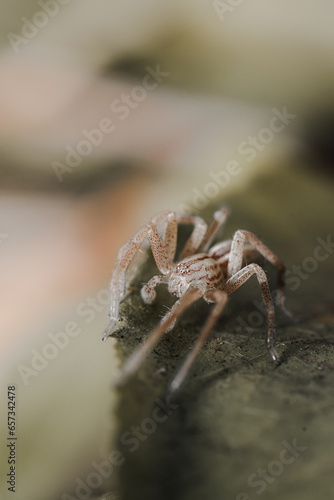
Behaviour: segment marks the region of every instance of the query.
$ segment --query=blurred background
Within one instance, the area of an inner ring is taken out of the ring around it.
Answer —
[[[259,171],[303,165],[316,176],[330,176],[333,159],[334,91],[334,3],[330,0],[287,0],[249,1],[127,0],[120,2],[76,0],[2,0],[0,27],[0,166],[1,358],[2,400],[6,407],[6,386],[17,386],[18,485],[25,500],[52,499],[73,491],[94,460],[101,460],[109,450],[113,429],[112,416],[114,397],[109,387],[118,362],[112,338],[105,344],[99,341],[107,320],[108,284],[119,247],[154,214],[164,209],[197,213],[217,199],[246,188]],[[7,430],[3,420],[1,425],[2,454]],[[6,471],[6,452],[0,466]],[[3,483],[4,498],[10,495]]]

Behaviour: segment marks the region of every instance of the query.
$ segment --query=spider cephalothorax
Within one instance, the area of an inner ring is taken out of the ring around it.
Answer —
[[[288,316],[292,315],[285,309],[284,282],[285,267],[278,257],[273,253],[253,234],[244,230],[237,230],[232,240],[226,240],[209,247],[217,231],[224,222],[229,210],[224,207],[214,213],[213,220],[209,227],[201,217],[181,214],[170,211],[163,212],[155,216],[126,243],[119,250],[117,264],[111,279],[111,295],[110,320],[103,337],[103,341],[110,335],[118,319],[119,304],[124,297],[126,288],[125,274],[134,256],[146,237],[149,241],[155,261],[161,274],[153,277],[142,287],[141,294],[145,303],[152,303],[156,297],[155,286],[162,283],[168,284],[168,291],[179,298],[171,309],[147,338],[139,349],[132,354],[123,367],[118,382],[121,382],[137,369],[143,359],[163,334],[172,328],[178,318],[187,307],[201,297],[215,304],[201,331],[197,341],[170,385],[170,392],[178,389],[224,307],[228,296],[255,274],[260,286],[268,317],[266,339],[266,346],[273,362],[279,365],[279,359],[274,346],[274,307],[266,275],[263,268],[257,263],[262,256],[279,269],[278,300],[281,308]],[[193,224],[194,228],[182,251],[179,262],[174,263],[177,239],[177,223]]]
[[[222,270],[217,261],[207,256],[207,254],[201,253],[193,257],[189,257],[182,260],[172,271],[168,281],[168,288],[169,292],[181,298],[184,294],[191,286],[195,286],[203,291],[203,294],[210,287],[216,287],[222,279]]]

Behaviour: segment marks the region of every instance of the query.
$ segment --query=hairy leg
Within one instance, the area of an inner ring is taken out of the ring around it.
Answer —
[[[205,252],[207,251],[214,237],[218,230],[225,221],[229,211],[226,207],[223,207],[215,212],[211,223],[209,227],[201,217],[196,216],[177,214],[177,223],[186,223],[194,225],[194,229],[184,248],[180,257],[181,260],[186,257],[195,254],[193,253]]]
[[[148,238],[155,261],[161,273],[165,275],[169,274],[172,268],[172,262],[175,254],[177,230],[176,223],[176,217],[174,212],[168,211],[159,214],[152,218],[150,222],[142,228],[127,242],[120,249],[118,255],[117,264],[111,279],[110,289],[111,293],[110,320],[104,333],[103,341],[109,336],[117,321],[119,310],[119,305],[125,294],[125,278],[126,272],[140,246],[145,238]],[[163,241],[156,228],[159,224],[166,223]]]
[[[215,302],[215,305],[201,331],[199,336],[192,349],[188,355],[175,376],[169,386],[168,393],[170,395],[178,391],[189,372],[191,367],[207,339],[210,332],[223,310],[227,301],[228,296],[226,292],[217,289],[207,292],[205,298],[211,302]]]
[[[228,294],[232,293],[247,281],[251,276],[255,274],[261,289],[262,296],[267,312],[267,324],[266,345],[272,360],[276,364],[280,364],[280,362],[276,351],[274,347],[274,323],[275,313],[268,282],[264,271],[258,264],[250,264],[240,270],[227,280],[222,289]]]
[[[231,277],[241,269],[245,244],[248,243],[273,265],[278,268],[278,303],[281,309],[289,318],[293,318],[293,316],[288,310],[285,305],[285,267],[282,261],[251,232],[243,230],[237,230],[232,241],[231,249],[228,266],[228,277]]]
[[[174,258],[176,249],[177,241],[177,216],[175,212],[171,211],[165,211],[158,214],[151,219],[149,223],[152,227],[156,228],[158,226],[162,223],[165,224],[165,228],[163,236],[163,242],[167,256],[170,267]]]
[[[176,321],[186,308],[201,297],[202,293],[198,290],[194,289],[189,289],[173,306],[169,312],[164,316],[159,324],[145,340],[142,346],[139,347],[129,358],[122,367],[119,377],[115,380],[115,385],[121,385],[140,365],[145,357],[153,348],[158,341],[163,335],[166,332],[172,329]]]
[[[177,222],[183,224],[193,224],[194,228],[190,236],[186,242],[184,247],[180,256],[180,260],[184,259],[184,258],[194,254],[197,250],[203,239],[207,231],[207,225],[205,221],[201,217],[189,215],[177,214]]]
[[[221,262],[226,260],[226,258],[229,258],[229,254],[231,249],[232,240],[226,240],[224,241],[216,244],[211,248],[210,249],[208,253],[209,256],[215,259],[219,262]]]
[[[222,207],[214,213],[212,221],[198,249],[198,252],[207,252],[211,244],[213,239],[220,228],[225,222],[230,211],[227,207]]]

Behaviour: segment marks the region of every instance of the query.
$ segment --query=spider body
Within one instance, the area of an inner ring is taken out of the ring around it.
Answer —
[[[196,287],[204,293],[209,289],[217,287],[224,277],[223,267],[214,259],[206,254],[202,253],[197,255],[194,257],[189,257],[182,260],[171,273],[168,284],[168,288],[169,292],[181,298],[190,287]]]
[[[170,385],[170,392],[176,391],[181,385],[216,321],[223,311],[228,296],[252,276],[256,276],[261,290],[268,317],[265,343],[272,361],[279,365],[279,359],[274,346],[274,308],[266,275],[262,267],[257,264],[263,257],[278,268],[278,300],[280,308],[291,318],[291,313],[285,309],[284,280],[285,268],[281,260],[252,233],[244,230],[237,230],[232,240],[225,240],[210,247],[212,241],[218,230],[226,220],[228,210],[225,206],[214,213],[213,220],[209,226],[199,216],[183,215],[168,210],[153,217],[147,225],[142,228],[119,250],[117,264],[111,279],[111,295],[110,320],[103,337],[103,341],[110,335],[118,319],[119,304],[126,294],[126,272],[134,256],[145,238],[149,240],[154,258],[161,274],[152,277],[141,289],[141,296],[145,303],[151,304],[156,298],[155,286],[162,283],[167,284],[169,292],[176,296],[178,300],[140,347],[124,364],[117,382],[121,383],[136,370],[145,357],[164,333],[172,329],[176,321],[185,309],[200,298],[215,304],[205,323],[195,344]],[[179,262],[174,262],[177,239],[177,223],[193,224],[194,228],[182,251]]]

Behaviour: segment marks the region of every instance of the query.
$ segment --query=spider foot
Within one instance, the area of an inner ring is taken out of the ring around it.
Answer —
[[[279,366],[281,364],[281,360],[280,362],[279,357],[274,347],[267,347],[269,354],[273,362],[276,366]]]
[[[102,337],[102,341],[106,341],[107,339],[111,334],[115,326],[117,320],[116,320],[113,318],[111,318],[105,329],[104,333]]]
[[[143,349],[139,349],[133,353],[128,359],[118,373],[112,383],[112,387],[118,388],[122,387],[130,376],[134,373],[139,366],[143,358]]]
[[[170,399],[175,397],[176,395],[179,391],[186,377],[183,375],[180,376],[178,372],[176,375],[170,383],[167,389],[166,393],[166,397]]]
[[[170,404],[179,404],[179,396],[178,392],[180,388],[181,387],[175,388],[174,387],[173,389],[172,384],[170,384],[163,396],[163,399]]]

